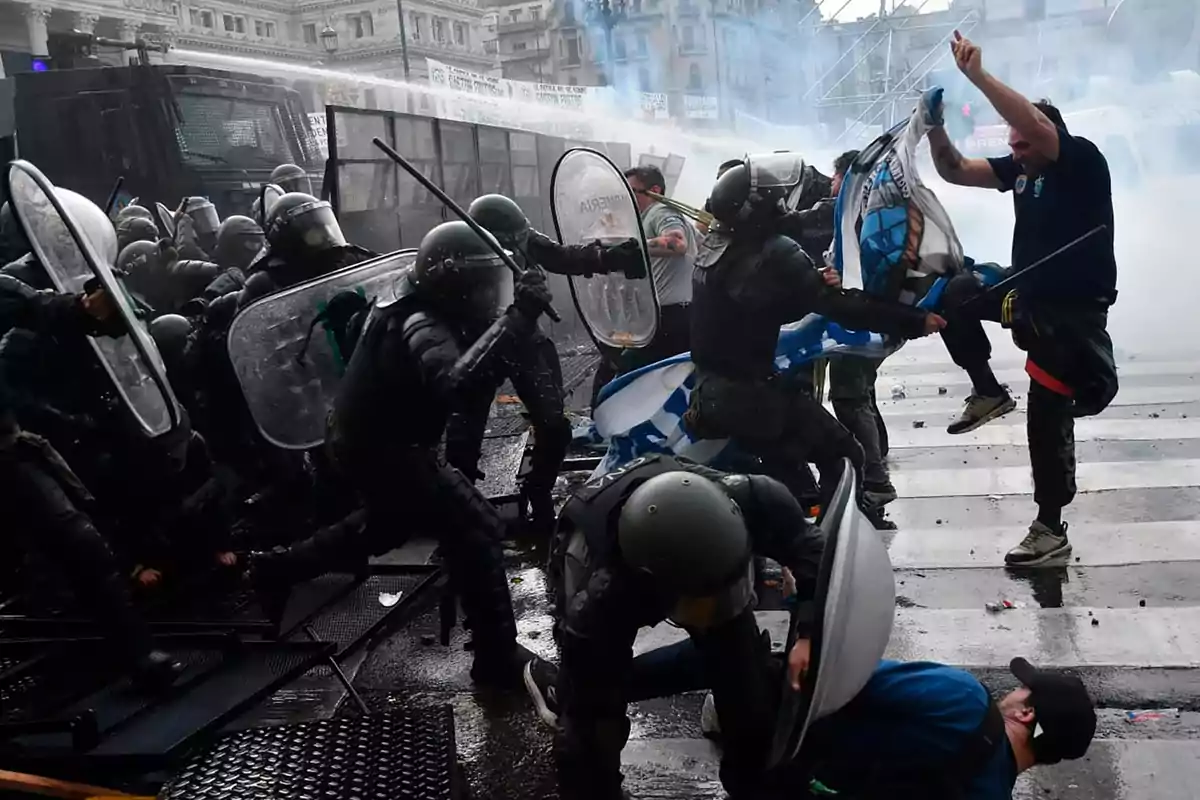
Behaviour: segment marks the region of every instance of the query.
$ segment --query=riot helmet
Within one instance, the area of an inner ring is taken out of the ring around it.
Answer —
[[[182,366],[189,338],[192,331],[192,326],[189,320],[182,316],[175,314],[164,314],[151,321],[148,327],[149,332],[158,350],[169,370],[173,366],[177,368]]]
[[[149,209],[143,206],[133,203],[131,203],[118,211],[114,218],[114,224],[118,224],[126,219],[133,218],[141,218],[153,221],[153,217]]]
[[[265,234],[259,224],[249,217],[235,215],[229,217],[221,223],[217,233],[214,257],[217,264],[224,269],[235,268],[246,270],[265,244]]]
[[[707,627],[726,621],[744,610],[753,596],[751,540],[740,509],[718,484],[699,475],[678,471],[656,475],[635,488],[623,506],[618,519],[618,543],[623,561],[637,572],[647,575],[669,608],[668,618],[687,627]]]
[[[298,192],[313,195],[313,190],[310,178],[304,169],[294,164],[282,164],[272,171],[269,182],[282,188],[285,193]]]
[[[134,216],[129,216],[118,221],[116,227],[118,253],[133,242],[144,241],[156,241],[159,236],[158,228],[151,219]]]
[[[477,223],[491,233],[502,246],[509,250],[523,252],[530,230],[528,219],[523,211],[512,199],[500,194],[487,194],[475,199],[468,208],[468,215]]]
[[[272,252],[282,255],[312,253],[345,246],[346,242],[330,204],[305,193],[291,192],[283,196],[271,206],[267,214],[265,227],[266,237]]]
[[[719,177],[709,198],[711,212],[718,221],[732,229],[764,223],[786,211],[786,200],[800,187],[805,177],[804,162],[798,154],[785,152],[747,156],[742,164],[730,168]]]
[[[191,218],[196,232],[201,237],[215,236],[220,224],[220,219],[215,207],[206,197],[187,197],[183,204],[183,212]]]
[[[171,292],[169,287],[170,279],[166,269],[175,256],[174,251],[169,248],[166,252],[154,241],[139,240],[130,243],[121,250],[116,262],[116,268],[128,289],[142,298],[154,309],[163,309],[170,305]]]
[[[503,313],[513,300],[514,288],[512,276],[504,262],[484,240],[464,221],[451,221],[440,224],[429,231],[421,241],[410,278],[416,291],[452,315],[470,320],[493,320]]]

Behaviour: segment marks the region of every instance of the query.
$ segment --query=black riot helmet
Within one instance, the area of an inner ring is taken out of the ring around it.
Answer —
[[[704,477],[679,470],[654,476],[634,489],[622,508],[618,520],[618,543],[622,560],[635,571],[647,575],[670,609],[668,615],[674,622],[689,627],[704,627],[717,624],[741,613],[753,595],[751,540],[739,507],[719,485]]]
[[[715,218],[725,226],[735,230],[741,227],[761,225],[786,212],[786,200],[800,187],[805,175],[804,162],[798,154],[786,152],[747,156],[742,163],[727,170],[718,179],[709,198],[709,207]]]
[[[138,216],[128,216],[118,220],[115,226],[118,248],[123,249],[131,243],[141,241],[156,241],[159,237],[158,228],[152,220]]]
[[[189,320],[182,316],[175,314],[165,314],[155,318],[148,326],[149,333],[168,367],[168,373],[173,365],[178,369],[183,364],[185,353],[192,330],[192,326]]]
[[[212,236],[216,234],[220,224],[220,219],[215,207],[206,197],[187,197],[183,204],[183,212],[191,218],[196,232],[200,237]]]
[[[512,303],[514,290],[512,275],[504,262],[466,222],[450,220],[435,227],[422,238],[411,276],[416,291],[450,315],[470,321],[489,321],[498,317]]]
[[[300,167],[294,164],[282,164],[273,170],[270,177],[269,183],[280,186],[286,192],[300,192],[312,195],[313,191],[311,181],[307,173]]]
[[[344,246],[346,242],[330,204],[305,193],[292,192],[282,196],[271,206],[267,215],[265,228],[266,238],[272,251],[279,255],[298,255],[318,252]]]
[[[257,222],[247,216],[233,215],[222,221],[217,233],[215,249],[213,255],[216,263],[224,269],[235,268],[245,270],[259,253],[266,242],[264,232]]]
[[[530,229],[527,217],[515,201],[501,194],[488,194],[476,198],[468,207],[468,215],[476,222],[491,233],[504,248],[514,251],[523,251],[529,235]]]

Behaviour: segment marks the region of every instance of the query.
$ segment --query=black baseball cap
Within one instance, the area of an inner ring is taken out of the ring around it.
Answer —
[[[1035,729],[1032,745],[1037,764],[1053,764],[1065,759],[1077,759],[1085,754],[1094,737],[1097,723],[1095,707],[1081,680],[1076,677],[1038,669],[1023,658],[1013,658],[1010,664],[1011,673],[1032,693],[1029,701],[1035,712]]]

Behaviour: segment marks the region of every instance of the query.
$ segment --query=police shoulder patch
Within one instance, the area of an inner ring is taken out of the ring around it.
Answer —
[[[1023,193],[1027,184],[1027,176],[1021,175],[1015,180],[1014,191],[1017,195]]]

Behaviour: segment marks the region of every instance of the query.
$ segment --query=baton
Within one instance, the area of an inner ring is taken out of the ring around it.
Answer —
[[[112,212],[125,179],[122,174],[117,179],[109,195],[104,208],[105,215],[111,215]]]
[[[691,206],[682,202],[649,190],[634,190],[672,209],[700,223],[711,227],[715,220],[711,213]]]
[[[413,166],[402,156],[379,137],[373,137],[373,144],[381,150],[459,216],[503,261],[516,277],[520,277],[523,272],[489,232],[474,220],[453,200],[439,187]],[[552,306],[547,304],[544,310],[547,316],[555,322],[561,322],[561,318]]]
[[[1107,224],[1101,224],[1036,261],[1024,269],[1004,279],[964,302],[959,308],[964,308],[986,296],[996,294],[1006,287],[1011,285],[1024,275],[1057,257],[1095,235],[1108,228]]]

